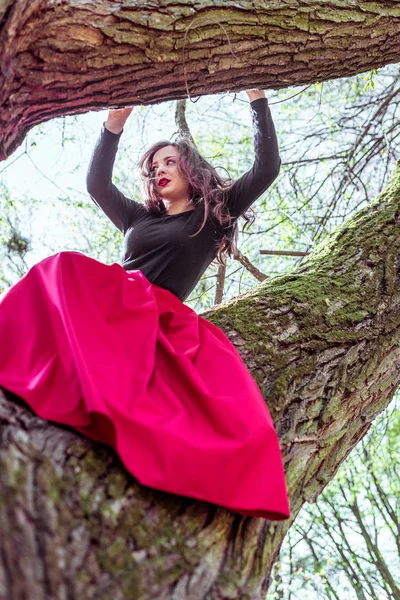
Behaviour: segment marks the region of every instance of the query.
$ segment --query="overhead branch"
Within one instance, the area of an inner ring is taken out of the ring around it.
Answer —
[[[150,6],[127,3],[122,0],[90,2],[39,0],[7,0],[2,9],[0,24],[0,159],[7,157],[18,147],[31,127],[51,118],[107,107],[131,106],[250,88],[275,89],[312,83],[356,74],[400,60],[400,5],[386,0],[361,0],[355,3],[343,1],[344,9],[337,3],[326,3],[316,0],[304,3],[300,12],[297,0],[275,3],[272,9],[267,1],[242,0],[240,6],[225,0],[207,0],[189,6],[155,0]],[[196,4],[201,11],[201,16],[196,16]]]

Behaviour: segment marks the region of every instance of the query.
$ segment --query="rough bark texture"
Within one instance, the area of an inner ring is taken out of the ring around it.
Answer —
[[[74,599],[197,600],[260,599],[268,587],[269,572],[290,522],[271,523],[261,519],[245,518],[211,505],[142,487],[128,474],[111,451],[63,428],[45,423],[22,406],[0,397],[0,598],[10,600]],[[282,447],[294,518],[306,500],[313,501],[332,478],[342,461],[365,433],[376,415],[386,407],[400,382],[400,172],[396,173],[389,188],[370,206],[353,217],[312,254],[295,273],[266,280],[248,294],[208,312],[206,316],[224,330],[237,347],[262,390],[275,420]]]
[[[400,60],[400,6],[397,1],[357,0],[192,0],[0,0],[0,159],[10,155],[33,125],[56,116],[81,112],[102,107],[152,103],[191,96],[246,89],[250,87],[275,88],[310,83],[353,74]]]

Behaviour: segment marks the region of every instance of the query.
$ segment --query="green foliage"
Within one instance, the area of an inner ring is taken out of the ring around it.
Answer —
[[[364,91],[367,91],[368,89],[375,90],[375,81],[374,76],[378,74],[378,73],[377,69],[373,69],[366,74],[367,75],[362,75],[361,78],[366,81],[364,88]]]
[[[27,268],[25,258],[31,247],[31,232],[29,223],[30,207],[25,206],[22,200],[18,198],[11,198],[6,187],[0,184],[0,276],[0,293],[9,287],[13,282],[24,274]]]

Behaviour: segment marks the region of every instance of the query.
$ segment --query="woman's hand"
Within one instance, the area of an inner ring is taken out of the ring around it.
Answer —
[[[245,90],[246,95],[247,94],[249,101],[250,102],[259,98],[265,98],[265,92],[262,90],[256,89],[252,89],[250,90]]]
[[[121,133],[124,127],[125,123],[132,111],[134,107],[126,107],[121,109],[110,109],[108,113],[108,117],[105,123],[106,129],[113,133],[117,134]]]

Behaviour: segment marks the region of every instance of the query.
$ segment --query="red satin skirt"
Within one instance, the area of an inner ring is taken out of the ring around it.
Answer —
[[[130,473],[142,484],[156,489],[213,503],[242,514],[274,520],[286,519],[290,514],[278,440],[268,409],[257,386],[233,345],[221,330],[197,314],[170,292],[149,282],[141,271],[126,271],[118,264],[106,265],[77,252],[61,252],[38,263],[15,285],[0,297],[0,386],[24,399],[35,413],[44,419],[70,426],[89,437],[113,447]]]

